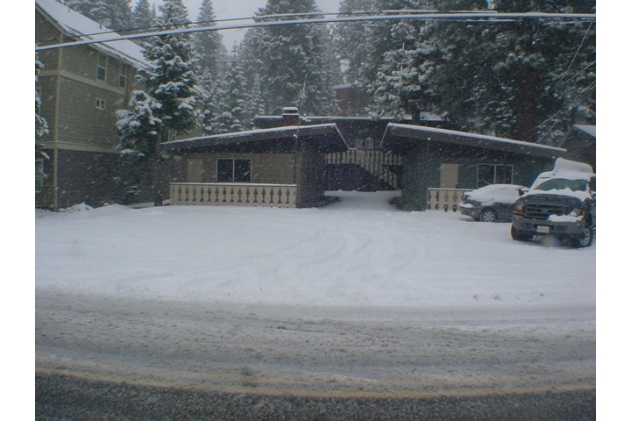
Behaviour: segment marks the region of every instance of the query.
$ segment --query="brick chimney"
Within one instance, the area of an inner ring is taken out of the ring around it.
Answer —
[[[297,107],[284,107],[282,111],[282,121],[281,126],[296,126],[300,125],[300,118],[299,113]]]

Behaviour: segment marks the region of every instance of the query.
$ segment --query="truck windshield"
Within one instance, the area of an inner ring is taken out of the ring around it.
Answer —
[[[545,191],[558,190],[562,190],[569,189],[573,191],[588,191],[588,182],[585,180],[578,180],[570,179],[554,178],[546,181],[540,184],[536,189]]]

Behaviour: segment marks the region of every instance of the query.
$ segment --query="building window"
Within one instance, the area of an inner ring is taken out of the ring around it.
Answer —
[[[126,87],[127,76],[128,66],[127,64],[122,63],[120,64],[119,79],[119,87],[123,88]]]
[[[106,71],[107,57],[103,54],[98,54],[97,65],[97,79],[103,81],[105,81],[106,77]]]
[[[477,169],[477,187],[483,187],[492,184],[513,184],[513,165],[487,164],[478,164]]]
[[[217,182],[250,182],[251,166],[251,159],[217,159]]]
[[[102,99],[98,98],[95,101],[95,105],[97,109],[104,110],[106,109],[106,101]]]

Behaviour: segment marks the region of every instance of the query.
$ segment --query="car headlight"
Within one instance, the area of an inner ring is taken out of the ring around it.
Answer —
[[[575,208],[570,212],[569,216],[579,217],[583,217],[585,215],[585,211],[583,209],[579,208]]]
[[[513,214],[518,215],[522,215],[524,210],[525,204],[525,203],[523,200],[519,199],[515,202],[513,209]]]

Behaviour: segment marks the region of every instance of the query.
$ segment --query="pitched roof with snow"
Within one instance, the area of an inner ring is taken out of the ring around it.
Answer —
[[[253,143],[273,145],[280,139],[288,139],[311,138],[317,143],[317,149],[323,153],[347,151],[348,147],[336,124],[328,124],[287,126],[230,133],[184,139],[163,143],[162,147],[166,150],[172,151],[197,150],[210,150],[216,147]]]
[[[387,127],[386,131],[382,140],[382,148],[393,150],[397,150],[403,147],[410,142],[428,141],[449,143],[466,146],[500,150],[523,154],[547,157],[557,157],[565,153],[565,149],[561,148],[493,136],[457,131],[424,126],[390,123]]]
[[[38,9],[52,21],[65,35],[73,37],[98,41],[112,35],[111,31],[90,19],[62,4],[55,0],[35,0],[36,10]],[[129,40],[118,40],[92,44],[95,48],[129,63],[139,68],[146,67],[148,63],[145,59],[142,53],[143,48]]]

